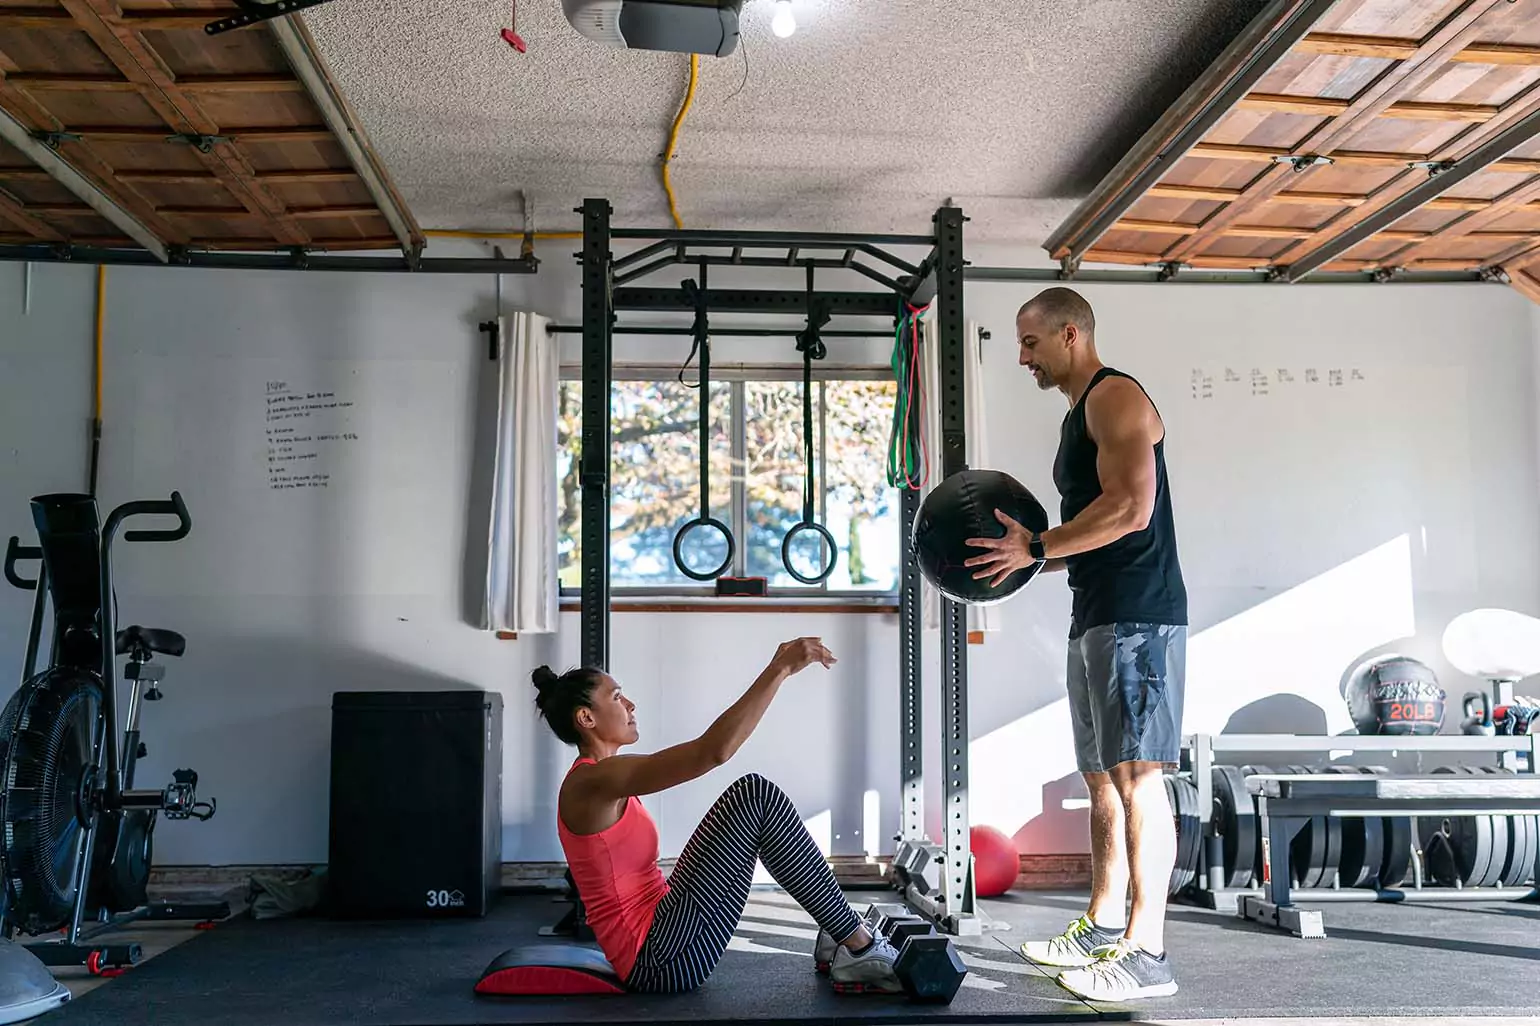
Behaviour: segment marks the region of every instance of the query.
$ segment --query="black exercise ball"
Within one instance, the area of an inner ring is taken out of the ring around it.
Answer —
[[[943,480],[925,497],[916,516],[910,543],[923,576],[942,593],[953,601],[975,605],[986,605],[1002,602],[1026,585],[1041,569],[1041,562],[1013,573],[999,586],[992,586],[989,578],[973,578],[981,567],[965,565],[967,559],[987,554],[987,550],[967,545],[968,538],[1005,536],[1005,526],[994,516],[997,508],[1032,532],[1045,531],[1049,525],[1047,512],[1030,491],[1006,473],[985,469],[966,469]]]

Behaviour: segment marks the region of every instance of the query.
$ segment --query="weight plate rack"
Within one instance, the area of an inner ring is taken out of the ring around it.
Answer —
[[[1313,817],[1291,844],[1292,880],[1300,900],[1308,900],[1310,890],[1393,890],[1406,886],[1461,888],[1525,887],[1531,883],[1540,841],[1540,817],[1479,815],[1442,818],[1395,816],[1373,817]],[[1256,891],[1262,880],[1261,825],[1255,798],[1246,790],[1245,777],[1268,774],[1387,774],[1388,767],[1335,765],[1320,767],[1248,765],[1212,765],[1212,830],[1223,858],[1218,877],[1226,889]],[[1198,894],[1207,888],[1203,826],[1198,807],[1199,796],[1190,769],[1163,776],[1177,838],[1177,851],[1170,882],[1169,895]],[[1471,767],[1440,766],[1430,773],[1511,774],[1513,769],[1493,766]],[[1415,853],[1420,851],[1421,873],[1414,871]]]
[[[1172,899],[1230,913],[1305,938],[1325,937],[1323,905],[1362,902],[1433,903],[1540,899],[1536,870],[1540,847],[1540,733],[1530,735],[1449,733],[1409,736],[1221,733],[1184,735],[1179,764],[1168,771],[1167,787],[1177,832],[1178,857],[1171,881]],[[1273,879],[1264,882],[1263,848],[1267,829],[1273,830]],[[1406,769],[1373,765],[1372,753],[1413,758]],[[1238,765],[1247,753],[1282,753],[1271,765]],[[1391,778],[1368,788],[1342,778],[1354,773]],[[1487,787],[1470,778],[1517,774],[1518,781]],[[1246,780],[1257,775],[1296,777],[1292,782]],[[1472,767],[1424,769],[1442,762],[1470,762]],[[1191,823],[1191,790],[1197,790],[1198,823]],[[1260,810],[1265,803],[1273,818],[1265,823]],[[1263,801],[1251,788],[1274,796]],[[1291,763],[1302,756],[1311,766]]]

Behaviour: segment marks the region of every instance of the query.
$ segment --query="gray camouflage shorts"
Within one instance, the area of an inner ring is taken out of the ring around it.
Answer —
[[[1067,686],[1078,768],[1083,772],[1106,772],[1119,763],[1131,761],[1178,763],[1185,679],[1187,627],[1144,623],[1118,623],[1090,628],[1069,642]]]

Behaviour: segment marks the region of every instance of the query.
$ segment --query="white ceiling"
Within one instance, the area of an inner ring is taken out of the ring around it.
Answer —
[[[971,217],[969,240],[1037,245],[1263,5],[1253,0],[793,0],[799,30],[787,40],[770,33],[771,0],[745,0],[741,48],[729,58],[702,57],[699,86],[671,171],[684,226],[887,232],[928,231],[931,213],[949,197]],[[509,15],[510,0],[337,0],[304,15],[328,63],[409,205],[424,228],[522,228],[519,190],[531,198],[538,229],[576,228],[572,209],[587,195],[610,199],[617,223],[655,227],[671,223],[657,165],[688,80],[687,55],[610,49],[584,39],[564,21],[559,0],[519,0],[517,28],[529,47],[521,56],[498,37]]]

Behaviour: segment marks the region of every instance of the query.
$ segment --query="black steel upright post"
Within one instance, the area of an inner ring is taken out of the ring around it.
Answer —
[[[917,844],[924,839],[923,802],[922,667],[922,605],[921,576],[910,543],[920,500],[919,488],[904,487],[901,493],[900,598],[899,636],[900,700],[900,822],[898,840]]]
[[[580,606],[582,663],[587,666],[609,670],[610,598],[610,505],[612,345],[613,312],[611,286],[611,205],[604,199],[586,199],[581,210],[583,218],[583,375],[581,468],[582,508],[581,593]]]
[[[941,597],[941,666],[943,818],[943,873],[941,886],[948,929],[957,934],[980,932],[974,917],[969,812],[969,742],[967,696],[967,626],[964,606]],[[937,322],[939,347],[943,480],[967,468],[964,356],[966,351],[963,287],[963,213],[958,207],[942,207],[935,214],[937,257]]]

